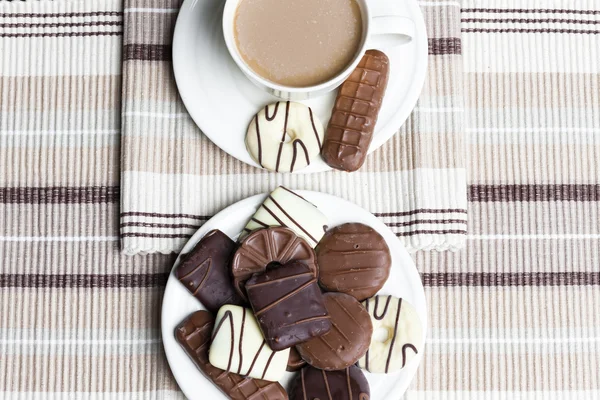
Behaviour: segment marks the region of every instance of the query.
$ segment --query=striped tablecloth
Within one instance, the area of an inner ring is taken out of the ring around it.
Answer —
[[[424,361],[410,392],[411,396],[424,398],[531,399],[600,399],[600,185],[600,2],[592,0],[562,1],[463,0],[461,11],[465,93],[469,191],[467,249],[456,253],[419,252],[415,258],[426,286],[431,328]]]
[[[102,393],[113,393],[112,397],[145,399],[177,395],[177,387],[171,376],[164,356],[159,333],[159,311],[166,275],[173,263],[173,256],[157,255],[127,257],[120,253],[119,226],[121,51],[123,25],[122,3],[118,0],[87,0],[83,1],[0,2],[0,399],[100,398]]]
[[[594,0],[558,1],[464,0],[462,10],[462,42],[466,115],[469,223],[466,249],[458,252],[418,252],[414,255],[424,283],[429,304],[430,334],[423,362],[406,397],[427,399],[600,398],[600,116],[600,4]],[[119,0],[0,2],[0,398],[19,399],[76,398],[162,399],[182,398],[166,364],[160,340],[159,317],[161,296],[174,256],[154,255],[128,257],[121,255],[119,244],[121,60],[123,6]],[[457,7],[457,1],[425,1],[421,7]]]

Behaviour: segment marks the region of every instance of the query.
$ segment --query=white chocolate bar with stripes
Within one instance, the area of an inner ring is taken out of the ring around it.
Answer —
[[[269,227],[283,226],[288,228],[304,239],[314,248],[322,238],[327,228],[328,221],[326,216],[314,205],[302,197],[287,188],[280,186],[271,193],[253,216],[244,229],[240,238],[241,239],[254,230]]]
[[[221,307],[216,317],[209,354],[209,363],[215,367],[244,376],[270,381],[277,381],[281,379],[286,371],[289,354],[289,349],[275,352],[269,347],[264,338],[252,310],[240,306],[226,305]]]

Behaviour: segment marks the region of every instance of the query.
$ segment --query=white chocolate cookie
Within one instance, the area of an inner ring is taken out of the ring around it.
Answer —
[[[291,172],[299,170],[309,165],[311,161],[320,154],[324,136],[324,129],[322,124],[309,107],[302,104],[288,101],[266,106],[254,117],[249,126],[246,137],[246,147],[253,159],[265,169],[278,172]]]
[[[415,308],[405,300],[391,296],[380,295],[366,300],[362,303],[370,314],[373,327],[373,334],[368,352],[358,362],[358,366],[372,373],[391,373],[402,369],[422,350],[423,342],[422,324]]]
[[[257,322],[251,310],[243,307],[231,305],[225,305],[220,308],[216,318],[212,341],[209,351],[209,362],[215,367],[244,376],[271,381],[277,381],[281,379],[286,370],[289,354],[289,349],[276,352],[272,351],[264,339]]]
[[[326,216],[314,205],[292,191],[282,186],[280,186],[271,193],[253,216],[246,226],[240,238],[242,238],[252,231],[261,228],[282,226],[290,229],[299,236],[304,239],[314,248],[321,239],[327,229],[328,220]]]

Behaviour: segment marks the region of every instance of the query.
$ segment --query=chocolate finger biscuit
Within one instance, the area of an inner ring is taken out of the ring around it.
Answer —
[[[331,118],[326,132],[321,154],[326,163],[331,167],[349,172],[358,170],[364,162],[373,136],[374,129],[387,85],[389,72],[389,60],[385,54],[376,50],[368,50],[349,78],[340,87]]]

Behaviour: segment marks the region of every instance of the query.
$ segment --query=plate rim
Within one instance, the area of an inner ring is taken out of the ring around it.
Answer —
[[[165,336],[169,334],[173,335],[166,323],[165,315],[168,311],[165,305],[167,298],[166,294],[169,287],[178,283],[177,279],[174,274],[175,269],[179,264],[183,252],[186,247],[190,247],[194,245],[211,229],[217,228],[205,228],[211,220],[225,218],[232,210],[245,207],[248,204],[261,204],[270,193],[266,192],[247,197],[229,205],[217,213],[197,230],[188,240],[178,255],[171,268],[165,288],[163,292],[160,315],[161,321],[161,341],[167,361],[170,370],[181,391],[187,396],[181,387],[172,366],[175,361],[165,345]],[[425,350],[427,339],[429,320],[427,301],[422,281],[413,258],[410,255],[403,244],[397,239],[395,250],[404,253],[402,257],[411,260],[411,265],[403,267],[408,275],[417,275],[410,279],[420,283],[417,288],[416,292],[423,302],[424,310],[424,314],[419,316],[422,318],[423,338],[423,351],[417,355],[416,364],[409,379],[401,392],[401,396],[403,395],[414,380],[417,371],[420,366]],[[381,229],[396,237],[389,227],[373,214],[359,205],[337,196],[326,193],[316,191],[300,190],[293,190],[309,200],[313,196],[320,197],[334,201],[343,203],[347,206],[358,208],[370,215],[379,227],[373,227],[378,233],[382,234]],[[194,244],[190,246],[193,241]]]
[[[408,94],[400,104],[388,123],[380,130],[375,129],[383,134],[375,134],[369,147],[367,154],[371,154],[398,133],[413,111],[419,99],[423,89],[428,68],[428,36],[423,14],[416,0],[403,0],[414,17],[416,38],[423,43],[417,47],[416,69],[411,79],[412,83],[407,92]],[[186,79],[183,65],[185,61],[185,52],[178,48],[184,49],[183,42],[183,25],[192,8],[198,6],[199,0],[184,0],[177,17],[173,36],[172,51],[172,65],[177,91],[183,103],[188,114],[204,136],[220,149],[233,158],[262,171],[271,172],[263,168],[250,157],[250,161],[239,158],[229,149],[222,148],[218,143],[213,140],[211,135],[205,132],[206,122],[201,122],[210,117],[206,115],[201,116],[202,111],[196,111],[196,108],[187,106],[194,103],[185,84]],[[304,169],[290,173],[292,174],[309,174],[330,171],[334,169],[323,162],[322,164],[309,170]]]

